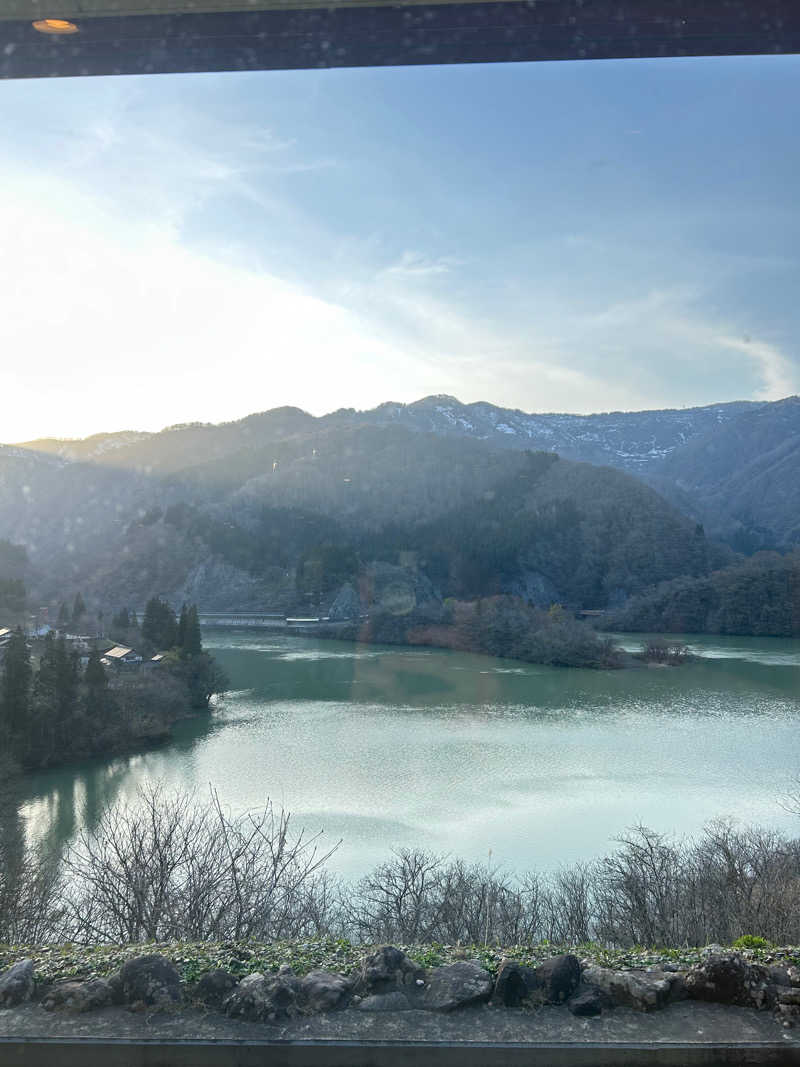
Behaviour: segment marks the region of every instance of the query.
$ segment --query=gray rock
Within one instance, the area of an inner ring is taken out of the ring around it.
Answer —
[[[373,560],[365,569],[365,582],[370,612],[377,611],[399,616],[412,615],[416,618],[433,622],[441,620],[443,613],[441,601],[431,582],[422,571]]]
[[[49,989],[42,998],[41,1005],[45,1010],[50,1011],[63,1008],[71,1009],[82,983],[75,981],[67,981],[58,983]],[[109,997],[111,991],[109,985]]]
[[[238,979],[231,973],[223,969],[216,969],[203,975],[198,982],[195,991],[196,999],[211,1007],[219,1007],[238,985]]]
[[[536,986],[536,973],[534,969],[520,964],[515,960],[503,959],[499,966],[492,994],[492,1001],[507,1007],[516,1007],[523,1003]]]
[[[343,621],[353,619],[358,619],[363,609],[359,595],[351,583],[345,583],[339,590],[329,610],[328,614],[331,621]]]
[[[788,986],[792,986],[792,984],[787,967],[779,965],[770,965],[766,968],[769,976],[769,981],[779,987]]]
[[[746,962],[738,952],[705,953],[703,960],[688,972],[685,980],[688,994],[692,999],[727,1004],[764,1008],[774,1004],[776,988],[767,968]]]
[[[364,960],[355,983],[355,991],[361,995],[365,996],[416,987],[416,980],[425,978],[425,971],[398,948],[391,946],[384,946]]]
[[[581,980],[581,969],[579,960],[574,955],[564,954],[545,961],[535,968],[535,981],[537,994],[547,1003],[552,1004],[564,1003],[576,992]]]
[[[60,983],[51,988],[42,1000],[42,1006],[49,1011],[61,1009],[76,1013],[81,1013],[106,1007],[112,1003],[112,985],[104,978],[92,978],[83,982],[73,981]]]
[[[237,987],[224,1002],[224,1010],[229,1016],[249,1021],[274,1022],[290,1019],[300,1014],[299,996],[300,992],[300,981],[291,972],[267,977],[259,973],[254,973],[243,979]]]
[[[630,1007],[639,1011],[649,1011],[663,1008],[672,998],[672,988],[679,976],[671,973],[665,974],[660,973],[654,974],[643,971],[617,971],[593,965],[586,968],[583,973],[583,979],[588,985],[595,986],[607,995],[615,1005]]]
[[[701,954],[704,956],[725,954],[725,950],[723,946],[717,943],[713,943],[704,947]]]
[[[429,975],[429,985],[425,991],[423,1005],[429,1010],[448,1012],[464,1006],[487,1001],[492,993],[492,980],[490,974],[476,961],[463,961],[433,969]]]
[[[205,610],[222,612],[261,611],[265,603],[274,608],[284,603],[287,608],[290,601],[286,598],[295,593],[288,580],[282,583],[273,570],[272,580],[258,578],[248,571],[213,557],[198,561],[186,571],[182,586],[173,593],[177,602],[202,603]],[[128,592],[136,597],[138,590],[132,582]]]
[[[110,980],[114,1002],[131,1006],[140,1005],[165,1009],[173,1007],[182,1000],[182,991],[180,975],[171,962],[161,955],[147,955],[128,960]]]
[[[564,954],[545,961],[535,968],[522,965],[515,961],[503,959],[499,968],[492,996],[493,1002],[516,1007],[525,1001],[541,1004],[557,1004],[566,1002],[577,991],[581,978],[581,963],[574,955]]]
[[[540,572],[524,569],[508,586],[508,593],[521,597],[530,603],[543,608],[548,608],[554,603],[558,603],[564,599],[563,592],[558,589],[549,578]]]
[[[670,983],[670,989],[669,1002],[674,1003],[687,999],[689,994],[685,979],[686,979],[686,972],[677,972],[673,973],[666,973],[663,975]]]
[[[260,1009],[265,1000],[265,995],[264,991],[268,980],[259,972],[255,972],[243,978],[235,989],[223,1002],[224,1011],[230,1016],[257,1020],[261,1018]]]
[[[775,1011],[776,1020],[781,1023],[785,1027],[790,1028],[796,1026],[800,1015],[800,1009],[796,1005],[777,1003]]]
[[[609,997],[601,990],[595,987],[588,987],[580,991],[567,1002],[567,1007],[572,1014],[579,1017],[590,1017],[599,1015],[604,1008],[612,1006]]]
[[[317,970],[309,973],[300,981],[300,990],[304,1011],[310,1014],[331,1011],[344,1006],[349,998],[353,985],[351,980],[340,974]]]
[[[0,976],[0,1007],[13,1007],[31,999],[35,988],[34,969],[33,961],[29,959],[24,959],[14,964]]]
[[[411,1009],[411,1004],[407,995],[398,989],[384,994],[376,994],[365,997],[358,1005],[358,1010],[369,1012],[398,1011],[406,1011]]]

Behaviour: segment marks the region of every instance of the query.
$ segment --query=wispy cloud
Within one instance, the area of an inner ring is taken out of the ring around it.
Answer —
[[[399,260],[382,270],[382,275],[412,278],[422,278],[440,275],[449,273],[463,263],[461,259],[451,256],[441,256],[433,258],[419,251],[405,250]]]
[[[725,348],[744,354],[755,366],[762,383],[756,394],[756,399],[770,401],[777,400],[800,391],[800,367],[797,362],[790,361],[789,357],[776,346],[748,335],[744,338],[725,336],[718,337],[718,343]]]
[[[36,122],[31,123],[31,143],[36,145],[38,136],[46,147],[46,173],[60,178],[112,209],[141,215],[151,221],[180,226],[189,216],[221,196],[230,201],[238,196],[269,210],[292,210],[284,199],[279,204],[269,187],[269,177],[326,171],[339,165],[332,155],[309,154],[295,138],[288,138],[242,114],[231,118],[192,105],[178,94],[156,104],[135,81],[123,83],[121,90],[113,80],[87,116],[82,112],[70,120],[69,137],[60,131],[54,136]],[[19,159],[8,159],[12,169],[19,166]]]
[[[447,184],[446,197],[390,199],[393,159],[351,139],[350,150],[328,131],[313,139],[294,115],[281,122],[278,107],[269,119],[231,94],[193,96],[184,81],[163,99],[133,81],[106,83],[106,92],[47,126],[49,112],[19,117],[11,149],[0,146],[0,285],[7,302],[0,320],[2,350],[16,354],[2,369],[6,440],[46,432],[77,434],[121,426],[151,428],[184,419],[222,419],[287,402],[319,413],[340,406],[364,406],[439,392],[533,410],[586,411],[688,404],[750,396],[772,399],[798,390],[800,364],[784,330],[770,323],[755,294],[747,307],[724,297],[738,282],[792,269],[791,251],[729,243],[715,250],[672,233],[714,230],[699,206],[661,217],[638,203],[638,214],[584,221],[572,203],[553,224],[540,204],[518,204],[537,213],[537,226],[495,232],[491,190],[480,189],[462,202],[458,182]]]
[[[2,368],[2,389],[5,400],[3,436],[6,441],[50,433],[76,436],[111,427],[155,428],[184,418],[218,420],[281,404],[298,403],[320,413],[349,400],[364,405],[388,394],[412,400],[419,385],[435,387],[428,365],[365,317],[274,274],[227,263],[184,247],[172,225],[141,226],[138,219],[124,219],[56,178],[14,180],[5,175],[0,184],[0,238],[5,252],[0,262],[0,288],[8,301],[0,322],[0,348],[15,355]]]

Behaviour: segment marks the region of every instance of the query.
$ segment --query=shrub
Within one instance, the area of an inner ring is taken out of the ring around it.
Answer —
[[[770,949],[774,947],[770,941],[762,937],[748,934],[739,937],[733,942],[732,947],[739,949]]]
[[[661,639],[656,638],[648,640],[638,657],[647,662],[663,663],[669,665],[679,665],[691,657],[689,647],[684,643],[675,641],[671,642]]]
[[[192,794],[171,795],[152,787],[132,807],[121,802],[109,808],[94,829],[83,831],[61,862],[27,848],[20,834],[0,833],[0,942],[97,942],[270,940],[330,936],[365,943],[506,945],[578,945],[592,942],[610,948],[731,944],[740,949],[800,944],[800,841],[771,830],[711,822],[697,838],[670,839],[643,826],[631,828],[607,855],[593,862],[569,865],[546,877],[531,871],[519,877],[497,868],[411,849],[398,850],[355,884],[339,883],[324,868],[332,850],[319,852],[317,838],[291,832],[288,814],[270,807],[234,817],[224,812],[215,795],[201,805]]]

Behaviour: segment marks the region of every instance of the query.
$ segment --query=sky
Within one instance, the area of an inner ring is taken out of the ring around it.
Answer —
[[[185,421],[220,422],[287,404],[315,413],[443,393],[530,411],[584,412],[691,406],[737,399],[777,399],[800,391],[800,220],[797,176],[800,171],[800,58],[771,56],[0,81],[0,441],[128,429],[154,430]]]

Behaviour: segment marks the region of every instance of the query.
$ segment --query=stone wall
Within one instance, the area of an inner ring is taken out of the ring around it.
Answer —
[[[18,959],[0,974],[0,1010],[35,1001],[45,1010],[82,1014],[121,1005],[135,1012],[214,1011],[250,1023],[272,1023],[349,1009],[362,1013],[392,1013],[418,1011],[450,1015],[480,1005],[497,1012],[521,1008],[532,1013],[544,1007],[558,1007],[576,1017],[596,1016],[622,1007],[641,1013],[658,1012],[683,1000],[719,1004],[771,1013],[783,1027],[793,1027],[800,1016],[800,969],[790,963],[758,963],[739,952],[712,945],[701,952],[696,962],[688,967],[667,960],[655,966],[614,968],[567,952],[528,965],[513,957],[501,958],[494,973],[479,959],[460,958],[440,965],[425,966],[396,946],[383,946],[366,952],[348,972],[313,968],[301,974],[287,964],[267,972],[213,968],[187,981],[169,958],[159,953],[132,955],[109,975],[49,980],[38,973],[32,958]]]

